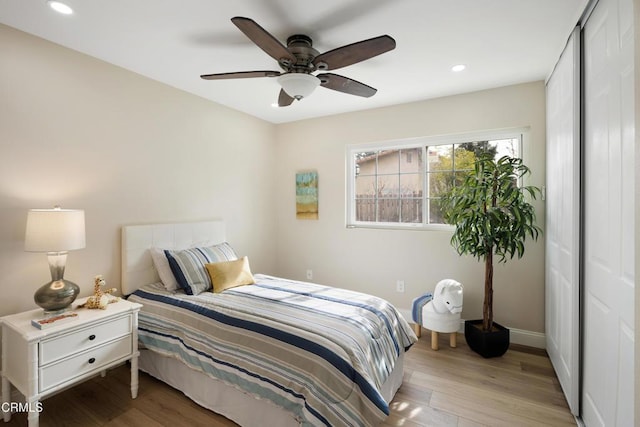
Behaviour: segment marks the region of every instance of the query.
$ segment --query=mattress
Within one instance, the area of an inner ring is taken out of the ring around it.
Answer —
[[[194,296],[166,291],[161,284],[143,286],[130,296],[131,300],[144,304],[139,319],[139,339],[142,346],[165,358],[174,359],[190,369],[257,399],[266,401],[288,413],[301,425],[366,426],[378,425],[389,413],[388,400],[399,384],[396,367],[401,369],[403,353],[417,340],[412,329],[392,305],[381,299],[362,293],[262,275],[254,275],[256,284],[234,288],[218,294],[207,292]],[[389,392],[389,382],[397,385]]]

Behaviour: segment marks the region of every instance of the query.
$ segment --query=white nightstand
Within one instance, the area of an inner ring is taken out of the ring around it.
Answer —
[[[45,408],[39,401],[59,390],[82,381],[126,360],[131,360],[131,394],[134,399],[138,391],[138,339],[137,334],[138,312],[142,305],[122,300],[108,305],[107,309],[73,309],[78,315],[78,319],[42,330],[31,325],[31,319],[43,318],[43,310],[37,309],[0,318],[2,325],[2,398],[5,423],[11,419],[10,404],[10,382],[26,397],[26,406],[29,410],[28,419],[29,427],[38,427],[39,417],[38,408]],[[86,299],[80,299],[73,304],[75,308]]]

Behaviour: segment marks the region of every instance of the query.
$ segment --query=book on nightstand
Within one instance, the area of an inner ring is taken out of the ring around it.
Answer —
[[[52,316],[39,319],[33,319],[31,322],[33,326],[39,329],[45,329],[63,324],[68,322],[73,321],[78,319],[78,314],[74,312],[66,312],[59,315]]]

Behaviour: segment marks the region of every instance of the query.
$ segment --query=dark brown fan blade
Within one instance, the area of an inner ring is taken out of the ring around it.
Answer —
[[[277,71],[247,71],[245,72],[236,72],[222,73],[201,75],[200,78],[207,80],[213,80],[234,79],[245,78],[268,77],[278,77],[281,73]]]
[[[278,101],[278,105],[279,107],[283,107],[291,105],[294,100],[294,98],[290,96],[282,89],[281,89],[279,94]]]
[[[319,55],[313,61],[314,65],[320,70],[333,70],[357,63],[371,58],[394,49],[396,45],[395,39],[387,35],[377,37],[358,42],[334,49]]]
[[[248,37],[248,38],[269,55],[276,60],[280,62],[282,60],[289,61],[289,63],[296,63],[296,57],[290,53],[285,46],[281,43],[273,36],[258,24],[250,18],[240,17],[235,17],[230,20]]]
[[[321,86],[330,89],[353,95],[364,97],[372,97],[378,90],[374,88],[352,79],[339,75],[331,73],[323,73],[316,76],[321,80]]]

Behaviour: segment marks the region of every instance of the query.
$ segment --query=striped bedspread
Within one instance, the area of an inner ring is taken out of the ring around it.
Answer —
[[[129,299],[144,304],[139,316],[139,340],[147,348],[181,360],[192,368],[232,385],[261,399],[267,399],[293,413],[302,425],[361,426],[377,426],[389,413],[388,405],[380,393],[381,387],[394,367],[400,353],[409,348],[416,340],[415,334],[396,309],[384,300],[361,293],[262,275],[254,275],[257,284],[230,289],[218,294],[207,292],[194,296],[166,291],[161,285],[147,285],[135,292]]]

